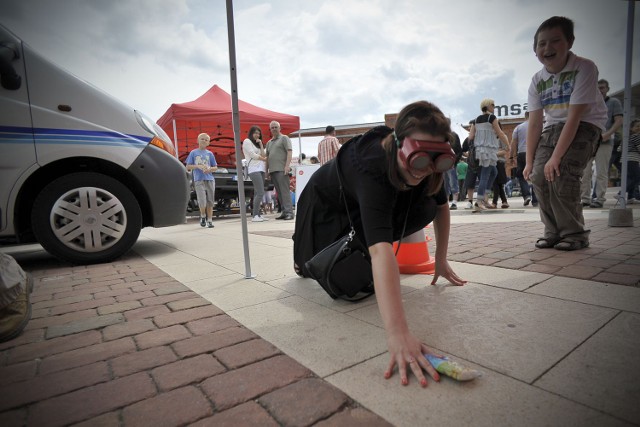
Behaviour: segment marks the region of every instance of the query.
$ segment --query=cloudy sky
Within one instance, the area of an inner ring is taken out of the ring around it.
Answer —
[[[394,113],[413,100],[426,99],[435,103],[453,120],[454,128],[479,114],[479,101],[488,96],[501,105],[524,104],[531,76],[541,67],[531,48],[536,27],[549,16],[564,15],[575,20],[576,41],[572,51],[595,61],[602,77],[609,80],[613,92],[623,88],[624,82],[627,0],[340,0],[234,0],[234,14],[239,96],[243,100],[268,109],[300,116],[302,128],[384,121],[384,113]],[[157,120],[171,104],[192,101],[215,84],[230,92],[226,1],[213,0],[0,0],[0,21],[36,49],[65,68]],[[640,4],[635,7],[635,51],[640,52]],[[635,54],[633,82],[640,80],[640,58]],[[313,154],[313,149],[304,147],[303,151]]]

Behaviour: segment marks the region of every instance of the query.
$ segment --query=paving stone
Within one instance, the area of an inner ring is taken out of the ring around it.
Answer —
[[[129,301],[117,303],[111,305],[103,306],[98,308],[98,314],[103,315],[114,313],[118,313],[135,309],[141,307],[141,302],[134,300],[133,301]]]
[[[72,427],[112,427],[120,425],[120,418],[119,411],[113,411],[87,420],[76,424]]]
[[[12,383],[26,380],[32,378],[36,375],[37,364],[37,360],[30,360],[28,361],[0,368],[0,387]]]
[[[110,361],[112,372],[115,377],[123,377],[131,374],[163,365],[176,361],[178,358],[169,346],[162,346],[156,347],[117,357]]]
[[[556,275],[584,279],[589,279],[593,277],[602,272],[601,268],[585,266],[568,265],[555,272]]]
[[[228,368],[233,369],[268,358],[280,353],[280,350],[268,342],[262,339],[255,339],[215,351],[214,356]]]
[[[0,413],[0,426],[10,427],[19,426],[26,426],[27,413],[26,409],[18,409],[18,410],[3,412]]]
[[[190,299],[181,300],[168,303],[167,305],[172,311],[176,311],[203,306],[211,305],[211,303],[202,297],[198,296],[198,297]]]
[[[97,344],[71,351],[54,355],[46,358],[41,361],[40,370],[40,374],[45,374],[77,367],[108,359],[136,351],[136,348],[132,338],[128,337],[108,342]]]
[[[212,352],[218,349],[253,339],[257,337],[254,333],[244,328],[230,328],[214,333],[195,337],[174,343],[172,346],[178,355],[182,357],[192,356],[203,353]]]
[[[25,404],[42,400],[69,392],[75,390],[109,380],[108,365],[104,362],[94,364],[49,375],[41,375],[29,380],[0,387],[0,411],[18,407]]]
[[[256,403],[252,401],[247,402],[221,412],[211,417],[203,419],[191,425],[190,427],[208,427],[212,426],[221,427],[252,426],[271,427],[276,427],[281,426],[269,414],[266,410]]]
[[[156,288],[154,291],[158,296],[162,295],[166,295],[184,292],[191,290],[180,282],[173,283],[167,284],[161,287]],[[194,297],[198,295],[194,293]]]
[[[84,319],[92,317],[97,316],[97,309],[88,309],[55,316],[45,317],[38,319],[31,319],[27,325],[26,330],[43,328],[56,325],[60,325],[76,320],[80,319]]]
[[[28,421],[28,425],[55,427],[83,421],[156,395],[156,388],[149,376],[145,373],[140,373],[83,389],[36,403],[30,410]]]
[[[310,378],[301,380],[260,397],[257,401],[267,409],[277,421],[284,425],[291,426],[308,426],[335,413],[349,401],[348,397],[341,391],[329,384],[317,378]]]
[[[165,304],[174,301],[185,299],[190,299],[194,297],[194,292],[179,292],[181,293],[176,293],[168,295],[155,296],[150,298],[142,299],[141,302],[144,306],[151,306]],[[168,307],[166,311],[169,311]]]
[[[99,299],[99,298],[110,297],[115,297],[128,295],[132,294],[132,292],[130,288],[122,288],[120,289],[111,289],[104,291],[94,293],[94,298]]]
[[[222,315],[205,318],[189,322],[185,326],[195,335],[201,335],[233,327],[237,327],[241,325],[237,321],[226,314],[220,314]]]
[[[91,293],[83,295],[71,291],[69,296],[65,298],[60,298],[52,299],[45,301],[34,303],[32,305],[33,309],[36,310],[47,308],[63,306],[95,299]]]
[[[153,319],[154,323],[159,327],[165,327],[173,325],[180,324],[199,319],[209,317],[216,316],[224,313],[222,310],[208,303],[206,306],[183,310],[166,314],[155,316]]]
[[[597,275],[592,278],[593,280],[630,286],[640,286],[640,277],[626,274],[611,273],[606,271]]]
[[[62,325],[58,325],[47,328],[46,337],[47,339],[74,334],[85,331],[97,329],[100,329],[106,326],[118,324],[124,322],[124,316],[120,313],[114,313],[112,314],[102,315],[73,321]]]
[[[136,343],[140,349],[144,349],[172,343],[176,341],[184,340],[192,336],[190,333],[183,325],[175,325],[167,328],[158,329],[140,334],[135,336]]]
[[[152,330],[157,329],[151,320],[152,319],[139,319],[137,320],[127,321],[114,325],[108,326],[102,330],[103,340],[108,341],[128,336],[140,334]]]
[[[22,334],[15,338],[11,340],[0,344],[0,351],[14,347],[17,347],[26,344],[42,341],[46,332],[44,328],[25,329]],[[0,365],[2,364],[1,361],[2,358],[0,358]]]
[[[170,391],[132,405],[124,409],[122,415],[124,425],[131,426],[145,426],[154,427],[161,426],[165,427],[176,426],[180,426],[188,424],[213,413],[212,407],[200,390],[192,386],[182,388]]]
[[[301,379],[313,375],[310,371],[291,358],[283,355],[275,357],[212,377],[202,383],[201,388],[213,402],[217,410],[223,410],[237,405]]]
[[[71,312],[84,310],[92,308],[97,308],[103,306],[114,304],[116,300],[112,297],[108,297],[106,298],[96,299],[75,303],[60,306],[52,307],[50,310],[51,315],[63,314]]]
[[[125,318],[129,321],[132,320],[146,318],[151,318],[163,314],[170,313],[169,308],[163,305],[154,305],[152,306],[148,306],[142,307],[138,309],[130,310],[124,313]]]
[[[325,420],[321,421],[314,425],[314,427],[340,427],[344,426],[355,427],[389,427],[393,425],[379,416],[363,408],[348,408],[336,414]]]
[[[209,377],[226,371],[226,368],[212,356],[207,354],[203,354],[198,356],[177,361],[173,363],[161,366],[152,370],[151,374],[160,390],[168,390],[187,385],[192,383],[199,382]]]
[[[41,358],[100,343],[101,339],[101,335],[99,331],[87,331],[71,336],[67,336],[51,339],[44,341],[28,344],[14,348],[9,352],[8,363],[12,364],[22,361]]]
[[[132,292],[128,294],[124,295],[120,295],[115,297],[118,302],[136,301],[140,301],[140,300],[152,297],[155,295],[152,291],[148,291],[136,292]]]

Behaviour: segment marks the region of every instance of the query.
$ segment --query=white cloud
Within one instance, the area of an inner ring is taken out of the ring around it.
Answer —
[[[541,22],[552,15],[566,15],[576,22],[576,41],[573,51],[597,62],[601,76],[609,80],[613,91],[623,87],[627,1],[601,0],[540,0],[533,2],[502,0],[466,1],[430,0],[329,0],[318,2],[290,0],[235,0],[234,5],[236,54],[240,98],[262,107],[300,116],[303,128],[383,121],[385,113],[396,112],[409,102],[423,98],[435,102],[456,123],[465,123],[479,113],[479,100],[489,96],[501,104],[524,103],[531,75],[541,67],[532,52],[533,33]],[[194,100],[214,84],[230,90],[225,2],[205,0],[0,0],[1,21],[39,51],[79,76],[157,119],[171,104]],[[636,46],[640,45],[640,11],[636,11]],[[640,76],[640,59],[635,55],[633,82]]]

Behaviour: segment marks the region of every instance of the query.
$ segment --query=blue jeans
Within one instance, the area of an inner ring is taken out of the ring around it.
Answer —
[[[459,187],[457,177],[457,173],[455,168],[452,168],[444,173],[444,179],[445,189],[447,196],[459,193]]]
[[[481,167],[479,183],[477,191],[477,199],[483,199],[487,189],[491,189],[493,187],[493,183],[497,175],[497,166],[491,166]]]

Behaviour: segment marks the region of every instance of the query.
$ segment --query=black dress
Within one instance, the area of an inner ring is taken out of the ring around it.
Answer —
[[[391,243],[400,239],[405,218],[407,222],[404,235],[410,235],[423,228],[435,218],[437,205],[447,204],[447,198],[443,187],[436,195],[427,196],[426,180],[406,191],[399,191],[389,182],[387,157],[380,142],[393,130],[385,126],[378,126],[360,137],[347,142],[340,148],[337,157],[320,167],[312,176],[298,199],[294,239],[294,261],[299,267],[303,276],[309,276],[304,264],[317,253],[349,232],[349,219],[340,193],[336,165],[339,162],[345,194],[357,237],[368,247],[380,242]]]

